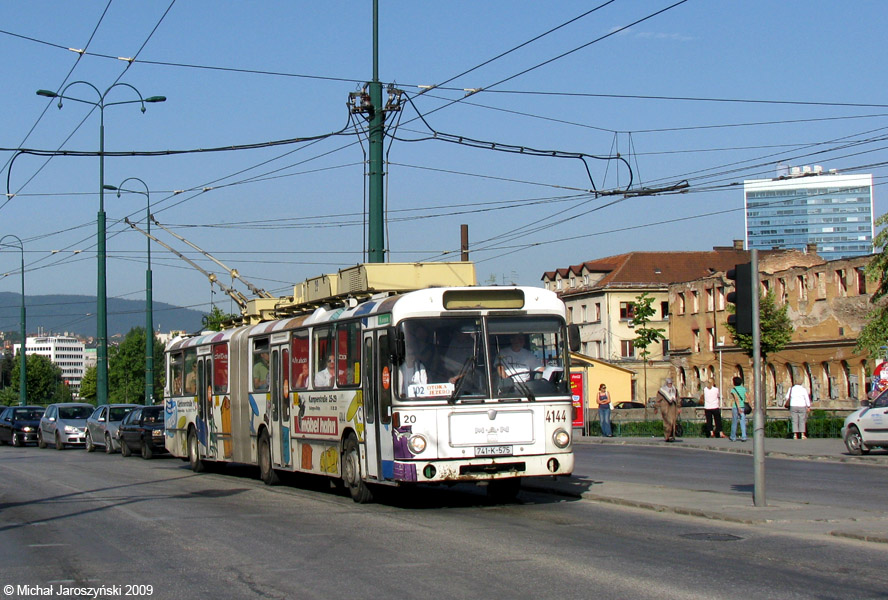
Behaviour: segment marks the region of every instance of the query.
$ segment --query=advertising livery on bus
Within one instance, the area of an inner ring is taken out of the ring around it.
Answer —
[[[526,287],[431,287],[407,292],[378,294],[301,307],[294,316],[269,320],[196,336],[175,338],[166,347],[165,425],[167,449],[199,471],[214,463],[234,462],[258,465],[263,481],[276,484],[280,470],[310,473],[341,479],[357,503],[371,500],[374,486],[474,482],[488,486],[488,493],[502,499],[516,495],[523,477],[570,475],[573,468],[571,429],[572,406],[568,376],[568,346],[564,304],[551,291]]]

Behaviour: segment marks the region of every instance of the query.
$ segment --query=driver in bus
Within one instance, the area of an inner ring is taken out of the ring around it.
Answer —
[[[525,338],[523,334],[515,333],[510,336],[510,345],[501,351],[497,357],[497,368],[500,378],[524,382],[529,381],[534,371],[542,371],[543,366],[541,360],[529,350],[525,348]]]

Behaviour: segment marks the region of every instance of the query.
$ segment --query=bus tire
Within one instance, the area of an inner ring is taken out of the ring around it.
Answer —
[[[488,498],[497,503],[501,503],[514,501],[521,487],[521,478],[506,478],[504,479],[494,479],[489,482],[487,488],[487,494]]]
[[[267,431],[263,431],[259,438],[258,453],[258,459],[260,471],[260,479],[267,485],[277,485],[279,482],[279,478],[272,465],[271,450],[271,444]]]
[[[199,444],[195,429],[190,429],[188,433],[187,443],[188,451],[188,461],[193,472],[198,473],[205,471],[205,466],[204,461],[199,458]]]
[[[345,486],[348,490],[353,500],[358,503],[366,503],[372,501],[372,493],[367,484],[363,481],[358,444],[357,440],[354,435],[349,435],[346,439],[343,445],[342,458],[342,478]]]

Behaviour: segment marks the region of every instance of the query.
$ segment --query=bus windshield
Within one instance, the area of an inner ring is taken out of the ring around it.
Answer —
[[[398,370],[400,396],[404,398],[451,398],[457,391],[461,396],[488,397],[487,361],[483,346],[483,330],[480,318],[432,318],[406,321],[402,325],[404,343],[404,359]]]
[[[532,400],[541,395],[562,395],[568,392],[564,369],[565,350],[563,321],[554,317],[492,317],[487,317],[487,339],[485,339],[482,318],[437,318],[408,320],[401,324],[404,342],[404,359],[398,369],[400,398],[418,398],[458,400],[476,398],[524,398]],[[490,393],[491,382],[495,393]]]

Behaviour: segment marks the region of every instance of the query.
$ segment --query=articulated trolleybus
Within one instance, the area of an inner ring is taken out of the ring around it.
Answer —
[[[165,428],[167,449],[200,471],[215,463],[235,462],[258,465],[262,480],[273,485],[281,471],[312,473],[341,479],[357,503],[371,501],[374,486],[471,482],[488,486],[488,493],[503,500],[517,494],[522,477],[565,476],[572,473],[572,402],[567,372],[569,353],[564,304],[549,290],[526,287],[474,287],[474,266],[470,263],[362,265],[297,285],[292,299],[271,299],[271,310],[245,314],[246,325],[198,336],[174,338],[166,348]],[[402,270],[395,278],[412,284],[391,284],[391,269]],[[344,290],[356,278],[363,293]],[[455,272],[456,280],[470,285],[449,286]],[[319,286],[326,289],[315,299],[310,296]]]

